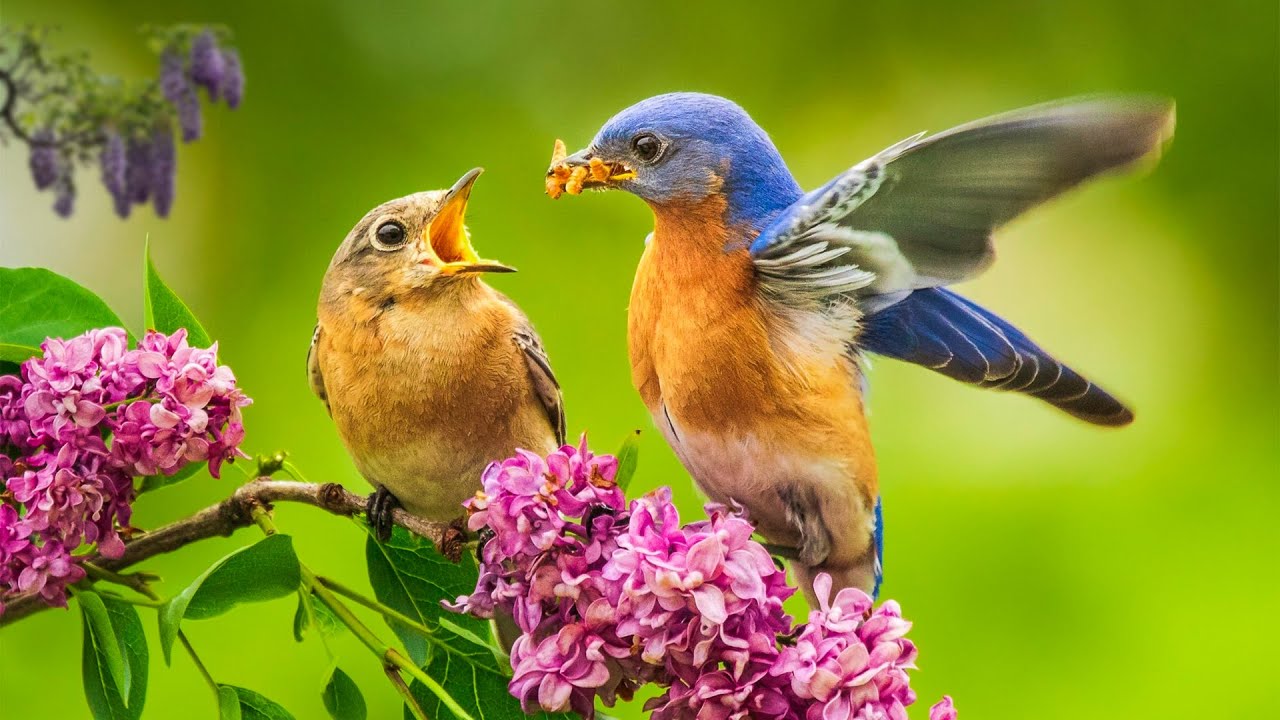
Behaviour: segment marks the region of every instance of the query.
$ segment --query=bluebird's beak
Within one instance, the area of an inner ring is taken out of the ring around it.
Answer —
[[[481,259],[472,247],[464,222],[466,209],[473,184],[482,172],[483,168],[474,168],[466,173],[447,191],[436,215],[427,226],[422,239],[423,263],[436,265],[442,275],[450,276],[454,275],[487,272],[515,272],[513,268],[494,261]]]
[[[567,155],[562,141],[557,140],[554,146],[552,160],[546,176],[546,191],[552,198],[558,198],[564,191],[576,196],[584,189],[616,187],[618,183],[636,178],[636,172],[624,162],[611,162],[596,156],[590,148],[583,149],[571,155]]]

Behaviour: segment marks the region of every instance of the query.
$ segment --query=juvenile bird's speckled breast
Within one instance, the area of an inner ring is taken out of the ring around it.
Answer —
[[[321,309],[320,363],[333,417],[341,436],[363,476],[385,486],[414,514],[443,521],[462,516],[461,503],[479,488],[479,475],[488,462],[510,456],[517,446],[544,453],[556,446],[553,432],[529,380],[525,359],[513,340],[516,312],[489,290],[455,298],[400,298],[398,302],[373,306],[358,296],[347,298],[348,308]]]
[[[765,535],[778,543],[797,540],[777,492],[784,487],[814,487],[832,513],[829,517],[868,515],[878,491],[875,464],[861,401],[859,368],[846,352],[842,338],[849,333],[806,323],[802,315],[791,316],[760,297],[750,256],[745,249],[725,251],[731,237],[713,207],[658,211],[654,236],[639,264],[629,308],[629,344],[633,381],[657,424],[701,488],[715,501],[735,500],[746,507]],[[868,528],[849,528],[850,540],[836,545],[852,554],[864,550]]]

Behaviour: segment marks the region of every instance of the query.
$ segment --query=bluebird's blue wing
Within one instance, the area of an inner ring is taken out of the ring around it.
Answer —
[[[1041,399],[1082,420],[1095,424],[1111,426],[1125,425],[1133,420],[1132,412],[1108,393],[1051,356],[1009,323],[974,303],[946,289],[932,288],[912,292],[903,300],[865,318],[857,343],[861,349],[928,367],[951,378],[982,387],[1020,392]]]
[[[780,301],[801,305],[833,295],[852,295],[866,315],[900,300],[911,290],[940,286],[972,278],[987,268],[995,257],[990,234],[1016,216],[1095,175],[1131,164],[1159,149],[1172,133],[1173,105],[1167,101],[1112,98],[1040,106],[982,120],[932,136],[914,136],[862,162],[790,206],[759,234],[750,247],[765,293]]]

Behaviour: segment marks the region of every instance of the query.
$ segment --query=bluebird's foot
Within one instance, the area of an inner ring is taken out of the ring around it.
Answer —
[[[391,537],[393,525],[393,511],[400,506],[400,502],[386,487],[379,485],[374,493],[369,496],[366,508],[367,520],[374,532],[375,538],[381,543],[386,543]]]
[[[497,535],[491,528],[486,525],[480,529],[478,536],[478,540],[475,552],[476,559],[478,563],[484,563],[483,551],[488,542]]]

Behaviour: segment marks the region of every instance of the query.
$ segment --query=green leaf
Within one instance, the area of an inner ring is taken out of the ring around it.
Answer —
[[[127,697],[130,690],[131,678],[125,664],[123,642],[118,638],[102,597],[92,591],[85,591],[78,596],[87,633],[85,649],[93,656],[97,666],[94,670],[106,669],[112,682],[111,689],[118,691],[120,696]]]
[[[239,696],[234,687],[221,684],[218,688],[219,716],[219,720],[242,720],[242,714]]]
[[[636,430],[624,440],[617,453],[618,467],[615,481],[625,493],[637,469],[639,454],[639,442],[640,430]]]
[[[185,465],[173,475],[158,474],[144,477],[139,488],[139,492],[147,492],[175,484],[189,478],[203,470],[207,467],[207,462],[202,461]]]
[[[48,337],[71,338],[95,328],[116,326],[123,327],[122,321],[102,300],[90,291],[66,278],[43,268],[0,268],[0,345],[22,348],[37,348]],[[0,360],[20,361],[15,355],[22,352],[8,348],[0,356]]]
[[[132,605],[110,597],[105,597],[91,591],[76,592],[84,623],[84,638],[82,673],[87,702],[95,720],[137,720],[142,714],[147,688],[149,654],[140,618]]]
[[[144,321],[146,329],[172,333],[180,328],[186,328],[188,343],[194,347],[207,347],[212,343],[208,334],[187,306],[162,280],[156,270],[150,255],[148,239],[144,253]]]
[[[448,612],[440,606],[441,600],[454,601],[458,596],[473,593],[479,573],[474,558],[470,553],[464,553],[459,563],[453,563],[438,553],[431,542],[395,526],[391,539],[385,544],[378,543],[371,535],[366,543],[366,560],[371,585],[379,601],[431,628],[436,628],[441,614]],[[391,620],[387,622],[400,638],[412,659],[421,666],[427,660],[427,642],[418,631]],[[449,614],[450,620],[479,637],[490,637],[488,624],[468,616]],[[448,630],[438,629],[438,635],[447,642],[456,640]],[[496,669],[496,662],[490,653],[487,664]]]
[[[240,718],[240,720],[294,720],[294,716],[277,703],[251,690],[233,685],[219,684],[219,694],[220,720]]]
[[[303,641],[308,630],[314,627],[319,630],[323,637],[331,637],[346,629],[346,625],[323,603],[312,602],[310,595],[301,587],[298,592],[299,602],[294,616],[293,627],[295,640],[299,642]]]
[[[475,720],[523,720],[528,717],[547,719],[567,720],[576,716],[564,713],[552,713],[540,712],[526,716],[517,699],[511,695],[508,689],[509,678],[483,666],[484,658],[490,653],[468,645],[448,652],[435,652],[433,658],[424,668],[425,672],[439,683],[448,694]],[[457,716],[426,686],[415,680],[410,686],[411,692],[428,717],[434,720],[457,720]],[[413,720],[411,711],[405,706],[403,718]]]
[[[31,346],[6,343],[0,343],[0,360],[8,361],[14,363],[21,363],[29,358],[42,354],[40,348]]]
[[[323,692],[322,698],[325,708],[334,720],[365,720],[367,716],[367,710],[364,698],[355,682],[344,672],[339,668],[335,668]]]
[[[301,583],[300,569],[290,535],[276,534],[267,537],[253,545],[237,550],[218,561],[181,593],[167,602],[159,611],[160,638],[166,664],[170,662],[171,648],[184,619],[199,620],[220,615],[243,603],[264,601],[286,596],[296,591]]]

